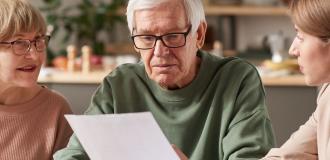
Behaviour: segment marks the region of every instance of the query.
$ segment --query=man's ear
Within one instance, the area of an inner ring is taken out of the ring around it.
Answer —
[[[207,28],[207,24],[204,20],[203,22],[201,22],[198,28],[196,33],[197,39],[196,45],[198,49],[202,48],[204,44],[205,38]]]

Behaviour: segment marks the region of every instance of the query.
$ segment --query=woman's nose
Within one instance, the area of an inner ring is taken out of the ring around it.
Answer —
[[[297,38],[295,38],[291,45],[289,50],[289,54],[293,56],[297,56],[295,57],[299,56],[298,44],[297,43]]]
[[[25,58],[36,59],[37,59],[39,55],[37,54],[40,54],[37,50],[35,45],[33,44],[32,43],[30,48],[25,55]]]

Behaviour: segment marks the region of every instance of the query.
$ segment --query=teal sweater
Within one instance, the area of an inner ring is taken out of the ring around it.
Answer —
[[[177,146],[188,156],[190,160],[232,160],[240,159],[244,160],[253,159],[257,159],[263,157],[274,144],[274,138],[265,103],[265,96],[262,84],[259,76],[255,68],[250,64],[238,58],[224,58],[222,59],[201,51],[197,54],[201,59],[201,63],[199,73],[189,85],[181,89],[175,90],[167,90],[162,88],[153,81],[149,79],[145,71],[143,63],[122,65],[110,73],[104,80],[93,96],[92,101],[85,114],[106,114],[150,111],[153,115],[170,143]],[[88,157],[74,135],[73,135],[67,147],[54,155],[55,159],[67,160],[78,159],[88,159]]]

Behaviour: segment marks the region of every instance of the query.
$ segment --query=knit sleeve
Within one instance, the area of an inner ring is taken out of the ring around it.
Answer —
[[[105,78],[102,83],[98,88],[94,94],[92,98],[91,102],[89,106],[85,112],[85,114],[93,115],[96,114],[109,114],[114,113],[113,108],[113,93],[110,82],[110,79],[106,78]]]
[[[72,130],[64,116],[66,114],[72,114],[72,112],[67,101],[63,100],[63,106],[62,104],[60,108],[61,108],[60,112],[58,116],[57,132],[53,152],[54,153],[58,150],[64,148],[68,143],[69,139],[73,132],[72,131]]]
[[[234,73],[238,75],[236,79],[238,79],[237,85],[239,85],[236,96],[235,101],[234,109],[232,115],[231,121],[229,125],[228,130],[222,144],[223,150],[223,160],[235,160],[239,159],[250,160],[258,159],[264,156],[274,145],[274,136],[269,117],[265,103],[265,95],[261,80],[256,70],[251,64],[245,65],[248,64],[244,62],[236,65],[241,65],[237,71],[243,74]]]

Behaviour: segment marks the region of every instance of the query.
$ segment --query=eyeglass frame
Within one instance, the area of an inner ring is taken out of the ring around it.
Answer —
[[[163,45],[169,48],[178,48],[182,47],[186,45],[186,39],[190,32],[192,28],[192,25],[189,25],[189,27],[187,31],[185,32],[179,32],[167,33],[159,36],[148,34],[144,34],[146,35],[142,34],[136,35],[131,36],[131,38],[135,47],[138,49],[144,50],[148,50],[154,48],[158,40],[162,40],[160,41],[164,44]],[[178,46],[174,47],[168,46],[163,39],[164,36],[167,36],[172,34],[183,34],[184,36],[184,40],[185,40],[183,45]],[[141,48],[137,47],[137,45],[135,43],[134,38],[140,36],[149,36],[154,37],[156,38],[152,47],[150,48]]]
[[[51,37],[52,36],[46,35],[42,35],[44,36],[40,36],[32,40],[26,39],[19,39],[14,41],[8,42],[0,42],[0,44],[9,45],[10,43],[12,51],[16,55],[23,55],[27,54],[30,50],[32,45],[31,45],[33,42],[37,52],[42,52],[46,50]],[[19,42],[17,41],[23,41],[28,42],[29,46],[24,53],[16,53],[15,49],[14,48],[15,43]],[[37,44],[37,40],[41,38],[44,38],[45,42],[45,49],[41,50],[38,50]]]

